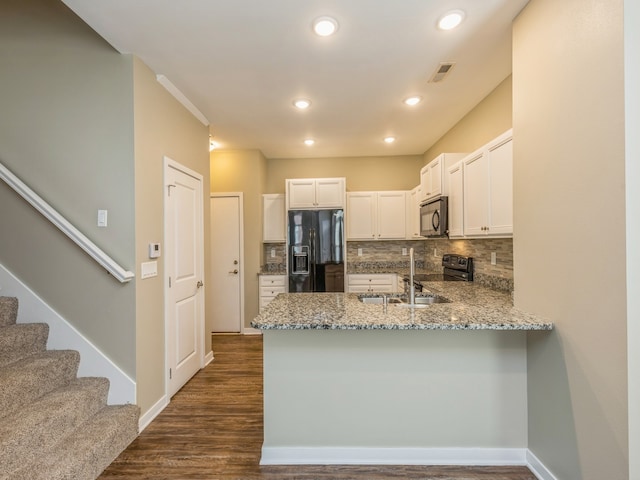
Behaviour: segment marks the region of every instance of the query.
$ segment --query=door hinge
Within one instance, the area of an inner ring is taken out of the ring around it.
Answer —
[[[172,277],[169,277],[169,287],[170,289],[172,285],[171,278]]]
[[[172,370],[170,367],[169,372],[169,378],[172,379]]]

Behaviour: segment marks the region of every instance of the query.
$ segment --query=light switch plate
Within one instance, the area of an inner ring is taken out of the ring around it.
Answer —
[[[496,252],[491,252],[491,265],[496,265]]]
[[[107,222],[108,216],[108,211],[106,210],[100,209],[99,211],[98,209],[97,222],[97,226],[100,227],[107,227],[108,221]]]

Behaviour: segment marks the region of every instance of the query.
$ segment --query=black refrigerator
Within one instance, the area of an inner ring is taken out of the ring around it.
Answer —
[[[344,213],[342,209],[329,209],[327,210],[289,210],[288,215],[288,236],[287,234],[289,292],[344,292]]]

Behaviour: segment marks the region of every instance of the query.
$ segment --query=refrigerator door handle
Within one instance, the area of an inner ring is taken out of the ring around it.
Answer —
[[[316,242],[315,233],[316,235],[315,229],[311,228],[309,232],[310,244],[310,271],[310,275],[311,291],[314,292],[316,291]]]

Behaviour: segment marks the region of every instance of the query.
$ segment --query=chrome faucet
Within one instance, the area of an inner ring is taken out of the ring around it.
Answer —
[[[414,249],[412,246],[409,251],[410,261],[409,284],[409,303],[412,307],[415,303],[415,287],[414,280],[415,270],[414,253]]]

